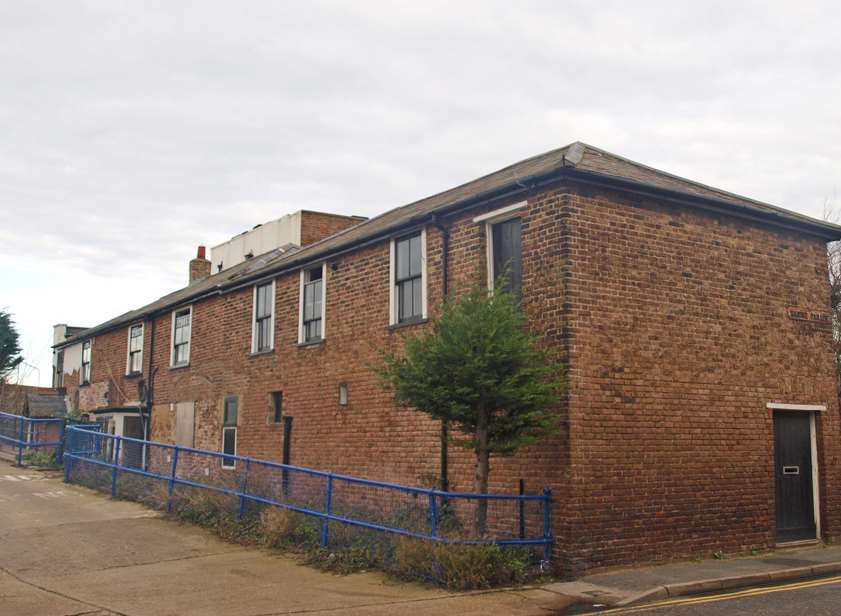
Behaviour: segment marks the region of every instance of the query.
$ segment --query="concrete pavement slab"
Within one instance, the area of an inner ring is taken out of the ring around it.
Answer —
[[[413,584],[396,583],[375,572],[343,576],[328,574],[299,564],[293,557],[225,543],[205,530],[165,518],[137,504],[111,500],[98,493],[62,483],[59,476],[37,475],[29,479],[0,479],[0,616],[47,616],[73,614],[140,616],[267,616],[292,613],[391,614],[412,612],[418,616],[457,613],[461,616],[499,614],[527,616],[561,611],[575,600],[556,593],[537,589],[457,594]],[[0,477],[22,472],[0,461]]]
[[[107,614],[93,606],[46,591],[20,581],[8,573],[0,571],[0,614],[7,616],[19,615],[62,616],[73,614],[89,613],[102,615]]]

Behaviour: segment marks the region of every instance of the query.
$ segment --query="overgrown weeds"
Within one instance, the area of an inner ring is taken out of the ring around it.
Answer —
[[[394,561],[390,572],[400,579],[430,583],[454,590],[469,590],[522,584],[540,575],[539,565],[532,550],[527,548],[503,547],[492,544],[468,545],[456,545],[425,541],[412,538],[401,537],[397,541]]]
[[[27,454],[22,458],[27,466],[31,466],[45,468],[56,468],[58,465],[54,451],[49,451],[42,449],[37,449]]]
[[[257,513],[249,511],[242,519],[237,519],[237,509],[222,495],[201,495],[182,499],[173,511],[179,519],[211,529],[228,541],[251,544],[300,555],[303,562],[321,570],[344,574],[376,569],[403,581],[415,581],[455,590],[468,590],[523,584],[542,575],[538,554],[531,548],[503,547],[491,544],[463,545],[441,543],[399,536],[339,523],[329,523],[329,547],[321,547],[322,521],[318,518],[282,508],[265,507]]]
[[[329,547],[321,547],[323,523],[320,518],[285,508],[247,503],[240,517],[240,499],[234,494],[176,485],[172,500],[172,517],[208,529],[226,541],[296,554],[304,563],[325,571],[343,574],[375,569],[401,580],[425,583],[457,591],[523,584],[542,576],[538,549],[496,546],[491,544],[462,545],[416,539],[337,522],[329,522]],[[127,473],[120,475],[118,484],[120,497],[138,501],[165,511],[169,496],[167,483]],[[357,519],[375,520],[384,525],[422,523],[410,509],[396,509],[389,514],[345,508],[344,514]],[[461,535],[459,517],[454,510],[442,509],[439,528],[442,537],[456,538]],[[75,473],[82,475],[82,483],[101,485],[107,482],[110,490],[110,474],[82,465]]]

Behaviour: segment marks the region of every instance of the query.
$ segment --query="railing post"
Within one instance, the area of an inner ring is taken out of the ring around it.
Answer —
[[[430,534],[433,538],[437,536],[438,528],[438,516],[436,498],[434,489],[429,489],[429,506],[430,528]]]
[[[551,561],[552,545],[550,541],[552,537],[551,530],[551,500],[552,490],[548,486],[543,489],[543,538],[548,541],[544,544],[544,561]]]
[[[70,483],[70,479],[72,459],[67,454],[67,448],[71,453],[73,450],[73,432],[71,431],[68,436],[66,433],[63,438],[63,443],[66,443],[69,436],[69,447],[64,448],[62,453],[64,466],[64,483]],[[71,429],[67,426],[65,426],[65,432]]]
[[[67,423],[65,419],[61,419],[61,427],[59,435],[59,443],[55,453],[56,463],[59,463],[59,461],[63,460],[63,456],[65,440],[66,435]]]
[[[170,478],[168,484],[167,509],[168,513],[172,511],[172,497],[175,483],[178,459],[179,448],[176,446],[173,451]]]
[[[24,443],[23,436],[24,438],[24,427],[25,425],[23,416],[19,416],[19,421],[20,423],[18,433],[18,444],[17,463],[18,467],[22,465],[22,459]]]
[[[250,458],[245,458],[245,469],[240,487],[240,491],[238,515],[238,520],[242,519],[245,512],[246,500],[247,486],[250,464]]]
[[[116,499],[117,493],[117,479],[119,466],[121,443],[121,437],[115,437],[115,443],[113,451],[113,462],[111,486],[111,497]]]
[[[525,539],[525,501],[522,497],[524,496],[525,492],[524,480],[521,478],[519,481],[519,489],[518,510],[519,526],[518,530],[520,539]]]
[[[324,510],[325,514],[330,515],[332,510],[333,473],[332,472],[328,474],[326,486],[325,501]],[[329,519],[325,516],[322,520],[321,543],[322,547],[327,547],[329,543]]]

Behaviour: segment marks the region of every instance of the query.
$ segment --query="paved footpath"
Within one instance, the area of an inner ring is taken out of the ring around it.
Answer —
[[[602,607],[659,603],[672,604],[676,598],[714,593],[727,594],[730,590],[761,586],[778,585],[802,590],[799,585],[804,580],[816,580],[815,588],[824,586],[818,579],[841,575],[841,546],[826,546],[794,547],[751,557],[701,560],[671,563],[657,566],[624,569],[586,576],[574,582],[550,584],[544,588],[566,595],[580,598],[581,604],[569,611],[576,612]],[[828,594],[837,593],[837,576],[832,589],[824,589]],[[841,606],[834,613],[841,614]]]
[[[81,487],[63,484],[59,473],[44,473],[17,468],[0,460],[0,616],[98,616],[102,615],[163,616],[267,616],[290,614],[384,615],[389,614],[484,616],[499,614],[518,616],[558,613],[572,601],[552,591],[538,589],[502,592],[455,594],[411,584],[394,583],[373,572],[340,577],[297,564],[293,558],[225,543],[204,530],[162,518],[159,514],[133,503],[112,500]]]

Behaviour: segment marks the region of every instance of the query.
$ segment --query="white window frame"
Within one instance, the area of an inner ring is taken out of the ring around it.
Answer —
[[[251,353],[265,353],[273,351],[275,347],[275,331],[276,309],[276,281],[272,279],[271,283],[267,283],[255,284],[253,289],[252,304],[252,315],[251,319],[252,325],[252,334]],[[258,350],[258,334],[256,314],[257,316],[257,293],[258,287],[268,286],[271,285],[271,299],[270,334],[270,344],[268,349]]]
[[[142,373],[143,356],[145,349],[144,350],[145,324],[141,322],[132,324],[128,327],[127,336],[126,368],[126,376]],[[141,342],[140,353],[140,360],[141,368],[137,373],[131,372],[131,333],[133,328],[138,326],[141,328],[141,334],[140,338]]]
[[[513,219],[521,216],[521,210],[527,205],[527,201],[521,201],[477,216],[473,218],[473,223],[483,223],[486,242],[487,284],[488,292],[493,293],[496,280],[493,263],[494,258],[493,251],[493,225]]]
[[[397,292],[396,277],[396,241],[415,234],[417,230],[399,235],[390,239],[389,251],[389,326],[403,325],[398,320]],[[422,298],[422,308],[421,321],[428,319],[428,302],[427,247],[427,231],[425,226],[420,229],[421,241],[421,276]]]
[[[299,327],[298,336],[298,344],[306,344],[304,325],[304,289],[306,276],[306,272],[315,269],[320,266],[316,265],[314,266],[305,268],[300,271],[299,292],[299,316],[298,323]],[[321,263],[322,275],[321,328],[321,337],[319,341],[309,341],[313,343],[326,340],[326,303],[327,281],[327,262]]]
[[[89,339],[82,342],[80,362],[80,376],[79,381],[80,385],[87,385],[91,383],[92,379],[92,357],[93,339]],[[85,373],[84,369],[85,365],[85,346],[87,343],[90,353],[89,361],[87,362],[88,370],[87,378],[85,379]]]
[[[193,314],[193,306],[191,305],[186,307],[182,307],[172,311],[171,316],[170,360],[170,367],[182,367],[187,366],[191,363],[192,343],[192,332],[194,323]],[[188,349],[186,362],[175,364],[175,330],[176,314],[188,311],[190,315],[190,335],[187,343]]]

